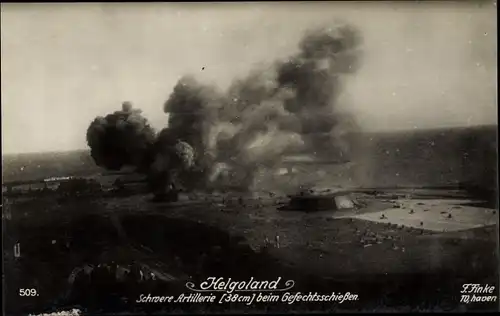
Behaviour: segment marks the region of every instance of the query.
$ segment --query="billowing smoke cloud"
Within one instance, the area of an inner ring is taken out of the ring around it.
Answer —
[[[97,165],[112,170],[119,170],[125,166],[135,166],[141,169],[149,167],[149,152],[156,138],[154,129],[150,127],[146,119],[141,115],[141,111],[137,109],[133,109],[130,102],[124,102],[121,111],[117,111],[104,117],[97,117],[89,126],[87,132],[87,143],[91,150],[91,154]]]
[[[178,181],[191,188],[198,186],[206,187],[214,184],[225,178],[223,184],[247,189],[252,187],[256,173],[261,169],[275,166],[286,152],[306,151],[323,158],[334,159],[348,155],[348,144],[343,137],[348,128],[352,126],[352,119],[339,111],[338,100],[342,85],[342,77],[355,71],[359,64],[361,36],[355,28],[344,25],[339,27],[318,29],[308,32],[299,44],[299,53],[285,60],[274,63],[270,69],[256,70],[245,77],[235,80],[226,92],[221,92],[215,87],[201,84],[192,76],[181,77],[164,105],[164,112],[169,113],[169,125],[156,136],[143,117],[127,104],[123,110],[95,120],[89,128],[87,135],[88,143],[97,164],[114,170],[128,164],[147,171],[161,188]]]
[[[169,189],[173,189],[182,187],[183,178],[182,177],[186,172],[194,167],[194,150],[188,143],[171,138],[169,129],[164,129],[158,136],[156,141],[153,146],[151,165],[148,173],[150,182],[151,188],[157,196],[161,196],[167,194]]]
[[[91,150],[91,154],[97,165],[110,170],[119,170],[126,166],[134,168],[138,171],[148,175],[152,191],[157,195],[164,195],[169,188],[180,182],[180,175],[194,166],[194,151],[191,145],[176,138],[172,138],[170,129],[165,129],[158,135],[141,114],[141,110],[132,108],[131,102],[123,102],[121,111],[117,111],[104,117],[97,117],[90,125],[87,130],[87,142]]]
[[[169,127],[176,137],[193,145],[196,153],[196,164],[208,169],[208,181],[215,181],[218,175],[231,168],[235,184],[245,187],[252,186],[256,171],[262,167],[272,167],[280,160],[283,154],[290,151],[307,151],[320,157],[330,159],[347,158],[349,146],[343,136],[350,128],[354,127],[352,119],[347,114],[339,112],[337,105],[342,83],[342,76],[354,72],[359,66],[361,36],[355,28],[346,25],[333,28],[312,30],[308,32],[299,45],[300,52],[285,61],[279,61],[270,69],[255,71],[245,78],[234,81],[226,93],[221,93],[214,87],[204,86],[191,77],[184,77],[177,84],[164,106],[164,111],[169,113]]]

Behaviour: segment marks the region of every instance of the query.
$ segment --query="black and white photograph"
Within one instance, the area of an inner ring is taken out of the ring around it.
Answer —
[[[497,101],[497,1],[360,1],[286,2],[1,3],[1,68],[3,315],[64,315],[277,314],[412,312],[499,312],[498,120]]]

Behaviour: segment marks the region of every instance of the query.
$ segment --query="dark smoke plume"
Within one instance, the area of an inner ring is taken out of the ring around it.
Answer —
[[[343,157],[348,160],[348,145],[342,136],[348,129],[353,127],[351,118],[337,110],[338,97],[341,89],[343,75],[355,72],[359,65],[361,37],[357,30],[350,26],[341,26],[336,28],[318,29],[308,32],[299,45],[301,52],[285,61],[279,61],[270,69],[253,72],[245,78],[235,80],[226,93],[221,93],[214,87],[204,86],[191,77],[184,77],[178,82],[164,107],[164,111],[169,113],[169,127],[176,137],[193,145],[196,153],[196,165],[209,170],[205,174],[209,182],[215,181],[223,170],[232,169],[233,180],[237,185],[248,187],[252,185],[256,171],[261,167],[272,167],[278,162],[282,155],[288,151],[304,150],[323,158],[336,159]]]
[[[355,72],[359,65],[361,37],[357,30],[349,25],[334,28],[318,29],[308,32],[299,44],[299,53],[276,63],[270,69],[256,70],[245,77],[235,80],[226,92],[221,92],[215,87],[201,84],[193,76],[186,76],[179,80],[164,105],[164,112],[169,113],[169,125],[156,136],[143,117],[128,104],[123,110],[95,120],[87,131],[87,140],[97,164],[110,169],[115,169],[131,164],[148,173],[156,188],[163,188],[177,182],[189,188],[212,186],[217,183],[247,189],[252,187],[256,173],[261,169],[271,168],[278,163],[283,155],[289,152],[306,151],[324,158],[335,159],[348,156],[349,145],[343,138],[343,134],[354,126],[350,117],[338,110],[338,98],[341,91],[343,75]]]
[[[150,127],[146,119],[141,115],[141,111],[137,109],[133,109],[131,103],[123,102],[121,111],[117,111],[104,117],[97,117],[89,126],[86,137],[88,146],[91,148],[91,154],[97,165],[112,170],[119,170],[125,166],[133,166],[143,169],[147,169],[149,165],[149,152],[156,138],[154,129]]]
[[[121,111],[117,111],[104,117],[97,117],[90,125],[87,131],[87,142],[91,150],[91,154],[97,165],[112,170],[119,170],[127,166],[135,168],[139,172],[147,174],[151,188],[157,195],[164,195],[169,187],[179,186],[181,175],[194,166],[194,151],[191,145],[178,139],[170,129],[163,129],[158,136],[146,119],[141,114],[141,110],[133,109],[131,102],[123,102]]]

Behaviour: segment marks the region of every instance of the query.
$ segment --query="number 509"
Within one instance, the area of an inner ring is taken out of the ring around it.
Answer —
[[[36,289],[19,289],[19,296],[38,296]]]

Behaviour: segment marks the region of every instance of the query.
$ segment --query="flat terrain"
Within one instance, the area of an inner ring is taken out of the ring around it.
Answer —
[[[163,308],[170,312],[212,312],[359,311],[457,311],[498,309],[498,305],[478,304],[462,305],[457,302],[462,283],[498,283],[498,248],[497,157],[496,126],[465,129],[445,129],[430,131],[353,135],[353,162],[341,165],[301,165],[296,173],[283,175],[270,186],[277,195],[272,197],[267,193],[248,195],[239,203],[237,194],[192,194],[175,203],[152,203],[150,195],[141,194],[73,197],[24,195],[4,198],[3,209],[11,208],[11,219],[3,222],[6,310],[9,316],[77,307],[91,315],[101,312],[116,313],[121,311],[148,312]],[[189,292],[184,285],[187,280],[200,280],[209,276],[231,277],[235,279],[274,279],[278,276],[296,281],[293,292],[349,292],[359,294],[359,303],[330,304],[256,305],[248,307],[241,304],[219,305],[138,305],[133,302],[140,293],[162,294]],[[103,183],[115,178],[101,175],[103,171],[95,166],[87,151],[63,153],[27,154],[3,157],[3,182],[24,181],[60,176],[91,176]],[[367,205],[357,210],[310,212],[279,211],[278,207],[287,200],[282,195],[293,192],[303,183],[318,187],[338,189],[356,189],[352,195]],[[19,288],[36,288],[40,296],[29,298],[19,296]],[[155,274],[156,280],[139,280],[137,269],[144,275]],[[20,244],[21,257],[14,258],[13,249],[16,243]],[[263,191],[269,181],[260,184]]]
[[[382,133],[363,132],[351,136],[351,165],[344,167],[321,165],[312,168],[323,172],[312,175],[307,168],[297,176],[300,180],[330,187],[336,185],[357,187],[361,186],[376,187],[405,186],[435,186],[459,183],[469,183],[496,190],[497,182],[497,125],[465,128],[444,128],[432,130],[403,131]],[[104,171],[100,168],[96,167],[87,149],[73,152],[20,154],[2,156],[3,168],[3,182],[39,179],[57,176],[76,175],[80,176],[97,174]]]
[[[345,310],[452,310],[474,309],[491,310],[494,306],[485,304],[462,306],[456,301],[461,282],[490,283],[497,281],[496,236],[498,221],[493,219],[458,229],[452,225],[442,225],[444,230],[438,233],[430,223],[439,224],[430,216],[422,227],[413,227],[388,210],[416,216],[423,211],[416,208],[422,200],[396,200],[356,193],[358,199],[367,203],[365,208],[357,210],[310,212],[279,211],[280,197],[245,197],[242,204],[237,198],[198,194],[174,203],[150,203],[150,196],[141,195],[93,200],[72,200],[56,203],[50,198],[22,202],[11,205],[15,210],[6,230],[7,254],[6,268],[8,307],[12,312],[39,312],[51,306],[78,307],[91,313],[98,307],[106,306],[107,311],[130,310],[142,311],[155,307],[133,304],[139,293],[187,292],[183,284],[189,280],[200,280],[209,276],[223,276],[241,280],[250,278],[269,279],[281,278],[296,280],[294,291],[310,291],[327,293],[348,291],[359,295],[363,302],[359,304],[327,305],[292,305],[296,311]],[[163,280],[150,283],[122,283],[112,280],[100,285],[95,281],[72,291],[71,274],[78,267],[95,267],[101,264],[115,264],[127,268],[134,261]],[[193,312],[225,310],[242,311],[248,306],[189,306]],[[15,291],[20,284],[25,288],[39,288],[40,297],[20,299]],[[444,203],[449,210],[465,201],[444,196],[438,208],[424,213],[438,213]],[[10,249],[15,241],[21,244],[21,258],[13,258]],[[381,223],[376,215],[384,211],[388,220]],[[275,305],[273,311],[283,311],[291,306]],[[407,214],[409,204],[416,209],[414,214]],[[467,222],[467,217],[456,216],[458,221]],[[398,203],[404,204],[403,208],[391,208]],[[253,310],[262,310],[263,306],[254,305]],[[482,209],[486,214],[495,210]],[[478,221],[474,215],[471,222]]]

